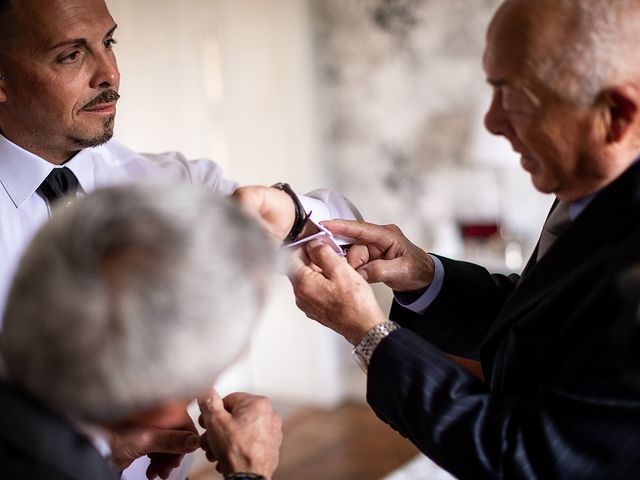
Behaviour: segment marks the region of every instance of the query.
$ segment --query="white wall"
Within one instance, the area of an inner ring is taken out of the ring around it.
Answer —
[[[153,152],[179,149],[192,157],[210,156],[213,150],[209,135],[209,112],[203,56],[204,49],[202,43],[206,33],[200,0],[108,0],[108,4],[115,20],[119,26],[115,36],[119,43],[115,47],[122,75],[116,130],[116,137],[136,150]]]

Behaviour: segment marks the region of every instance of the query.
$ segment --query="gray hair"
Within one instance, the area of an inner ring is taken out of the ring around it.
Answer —
[[[591,105],[603,89],[620,82],[637,81],[640,76],[640,50],[637,45],[640,34],[640,0],[514,0],[518,3],[527,3],[538,12],[547,12],[538,16],[537,29],[530,34],[538,37],[551,36],[551,41],[546,42],[537,55],[529,59],[529,68],[538,79],[562,97],[580,104]]]
[[[187,186],[146,186],[117,186],[92,193],[66,209],[56,210],[51,221],[37,234],[22,259],[9,295],[0,345],[8,377],[67,417],[91,421],[118,421],[138,410],[172,400],[191,398],[209,387],[217,375],[247,347],[249,335],[277,258],[271,240],[229,200],[212,197],[210,193]]]

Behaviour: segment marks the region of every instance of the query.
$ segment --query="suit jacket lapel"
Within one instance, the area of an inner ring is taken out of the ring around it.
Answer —
[[[0,403],[3,407],[0,411],[0,437],[3,441],[12,445],[40,464],[45,465],[53,471],[63,473],[72,479],[83,480],[90,478],[94,480],[113,480],[117,477],[114,471],[88,440],[74,429],[68,421],[50,412],[44,407],[14,388],[0,383]]]
[[[535,250],[518,285],[504,306],[489,332],[484,343],[485,346],[522,317],[525,312],[533,308],[555,289],[562,279],[570,276],[575,267],[589,261],[593,253],[619,242],[640,224],[640,164],[636,163],[618,179],[608,186],[591,202],[563,235],[559,237],[539,262],[535,262]]]

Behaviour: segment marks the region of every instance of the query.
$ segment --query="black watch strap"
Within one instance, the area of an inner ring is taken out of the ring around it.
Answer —
[[[289,195],[294,203],[295,211],[295,219],[292,227],[290,231],[283,241],[284,246],[285,245],[292,243],[296,240],[301,233],[308,219],[308,216],[299,198],[287,183],[278,182],[271,187],[281,190]]]
[[[266,478],[262,475],[250,472],[233,472],[235,473],[228,474],[224,476],[225,480],[266,480]]]

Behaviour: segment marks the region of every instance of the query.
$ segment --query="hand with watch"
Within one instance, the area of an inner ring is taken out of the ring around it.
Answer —
[[[216,468],[223,474],[225,479],[243,480],[248,479],[270,479],[277,466],[279,458],[279,449],[282,441],[281,420],[267,398],[246,393],[233,393],[222,399],[215,390],[211,389],[208,393],[198,399],[201,412],[199,423],[206,430],[200,439],[200,444],[210,461],[217,462]]]
[[[256,218],[265,228],[286,245],[292,243],[301,236],[305,236],[311,233],[315,233],[317,229],[311,222],[307,222],[308,215],[298,197],[286,183],[277,183],[271,187],[255,186],[240,187],[233,193],[232,198],[250,215]]]
[[[270,187],[255,186],[241,187],[234,192],[232,196],[248,214],[252,216],[280,241],[283,247],[294,250],[308,242],[317,239],[330,246],[338,255],[345,256],[345,247],[354,242],[352,238],[341,236],[337,236],[320,223],[320,219],[326,218],[326,214],[331,211],[331,215],[343,215],[339,218],[355,219],[360,217],[355,207],[342,197],[327,200],[333,205],[332,210],[326,210],[326,202],[320,209],[325,211],[314,218],[311,211],[306,209],[300,198],[287,183],[278,182]],[[319,199],[303,197],[318,203]],[[328,201],[320,199],[321,203]]]

